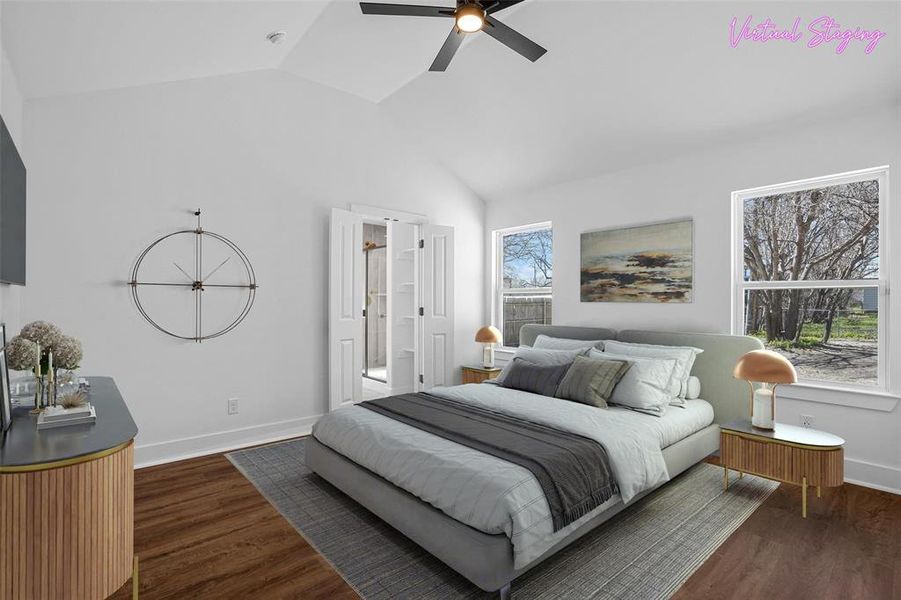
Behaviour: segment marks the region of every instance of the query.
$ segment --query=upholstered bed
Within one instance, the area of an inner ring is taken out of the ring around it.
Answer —
[[[481,588],[507,595],[512,580],[612,517],[630,504],[719,449],[719,423],[736,418],[746,410],[746,387],[731,377],[732,366],[743,353],[761,346],[755,338],[723,335],[614,330],[599,328],[526,325],[521,332],[521,343],[531,345],[538,335],[585,340],[607,340],[671,346],[693,346],[704,350],[696,359],[691,373],[700,379],[703,400],[693,400],[659,418],[615,407],[604,410],[482,383],[435,390],[435,395],[480,405],[494,411],[511,411],[520,417],[570,429],[588,437],[594,437],[609,450],[620,492],[563,529],[553,531],[547,523],[547,505],[533,477],[521,468],[359,407],[336,412],[319,423],[307,445],[307,466]]]

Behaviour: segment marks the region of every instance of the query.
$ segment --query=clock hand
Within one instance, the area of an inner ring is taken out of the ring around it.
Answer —
[[[194,279],[181,267],[176,263],[173,260],[173,265],[187,277],[189,281],[193,283]]]
[[[207,281],[212,275],[228,262],[231,258],[230,256],[229,256],[206,276],[203,279],[203,281]]]

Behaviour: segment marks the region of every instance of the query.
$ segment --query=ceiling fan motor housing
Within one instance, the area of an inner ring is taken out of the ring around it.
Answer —
[[[460,30],[469,33],[475,32],[480,30],[484,24],[486,14],[484,9],[478,3],[470,2],[465,2],[459,6],[455,12],[455,18],[457,26]]]

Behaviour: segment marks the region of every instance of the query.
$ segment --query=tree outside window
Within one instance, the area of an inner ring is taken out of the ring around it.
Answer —
[[[770,193],[738,193],[742,260],[741,271],[737,274],[742,332],[761,338],[768,347],[784,354],[795,364],[802,379],[836,384],[878,386],[881,380],[880,349],[880,321],[885,285],[880,279],[880,207],[883,179],[878,173],[868,172],[828,185],[814,181],[783,191],[779,185]]]
[[[496,297],[497,301],[496,309],[505,347],[519,346],[519,329],[528,323],[551,324],[553,265],[552,253],[553,235],[549,223],[496,232],[499,263]]]

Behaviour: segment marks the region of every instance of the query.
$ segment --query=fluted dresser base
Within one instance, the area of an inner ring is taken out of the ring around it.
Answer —
[[[58,599],[91,600],[106,598],[125,584],[133,573],[133,508],[134,504],[133,443],[129,443],[91,456],[80,457],[54,464],[29,466],[29,470],[0,472],[0,597],[4,600],[54,600]]]

